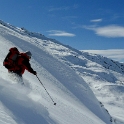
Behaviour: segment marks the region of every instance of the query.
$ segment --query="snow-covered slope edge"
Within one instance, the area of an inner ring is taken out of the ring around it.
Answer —
[[[8,24],[4,25],[6,26],[0,25],[0,57],[1,63],[0,65],[1,69],[0,84],[1,92],[0,98],[1,102],[0,107],[1,115],[0,122],[8,122],[13,124],[20,123],[32,124],[36,123],[38,124],[42,123],[47,124],[51,123],[52,124],[77,124],[75,123],[82,124],[103,124],[101,123],[111,124],[109,115],[104,108],[100,105],[98,101],[95,97],[93,93],[83,79],[68,65],[68,61],[63,61],[59,55],[67,53],[71,55],[72,50],[55,42],[37,37],[21,33],[21,28],[17,33],[16,28],[9,28]],[[38,75],[57,104],[57,106],[53,106],[52,102],[48,96],[43,88],[38,81],[36,77],[28,73],[24,74],[24,80],[26,87],[20,85],[8,78],[7,71],[2,65],[2,62],[8,51],[7,50],[13,46],[18,47],[20,51],[24,51],[29,50],[33,53],[33,57],[31,61],[33,68],[38,71]],[[9,119],[4,119],[5,115]],[[53,50],[50,48],[55,48]]]
[[[124,63],[120,63],[117,61],[115,61],[106,57],[96,54],[93,54],[85,52],[82,51],[83,56],[87,58],[87,59],[97,63],[101,65],[107,69],[112,70],[118,72],[122,74],[124,74]]]

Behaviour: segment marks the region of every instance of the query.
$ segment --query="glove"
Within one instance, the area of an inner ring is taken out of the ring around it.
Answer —
[[[32,72],[34,73],[32,74],[37,75],[37,72],[35,71]]]

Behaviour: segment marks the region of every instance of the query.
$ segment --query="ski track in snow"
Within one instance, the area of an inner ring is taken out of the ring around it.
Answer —
[[[110,85],[113,81],[115,85],[119,81],[123,81],[122,76],[118,73],[113,72],[113,68],[111,67],[112,70],[106,70],[99,62],[91,61],[91,58],[85,54],[79,51],[69,47],[63,45],[42,36],[43,38],[39,39],[40,36],[36,34],[27,35],[28,31],[26,33],[22,30],[9,25],[5,26],[0,25],[0,59],[1,61],[0,66],[1,70],[0,85],[0,123],[5,124],[61,124],[112,124],[110,120],[111,116],[107,112],[103,106],[102,108],[95,96],[96,95],[98,99],[104,103],[106,108],[108,106],[108,100],[110,95],[108,91],[115,89],[123,94],[123,87],[116,87],[108,85],[108,81]],[[23,51],[30,50],[33,55],[31,62],[32,67],[36,70],[40,79],[41,80],[53,99],[58,105],[54,106],[52,101],[36,77],[28,72],[25,72],[24,77],[23,75],[24,86],[19,83],[11,78],[8,78],[7,70],[3,67],[2,63],[10,47],[15,46],[19,48],[19,51]],[[114,112],[110,111],[115,119],[116,119],[116,123],[113,122],[113,124],[119,124],[123,123],[122,113],[120,113],[120,118],[116,115],[113,114]],[[89,87],[89,85],[93,89],[93,93]],[[103,100],[101,96],[103,96],[107,99]],[[37,35],[37,37],[32,37],[32,35]],[[121,101],[124,100],[120,97]],[[118,72],[122,71],[118,69]],[[106,94],[104,91],[106,88]],[[112,99],[111,97],[110,103]]]

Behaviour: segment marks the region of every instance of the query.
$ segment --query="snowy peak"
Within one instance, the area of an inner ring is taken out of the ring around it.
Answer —
[[[0,20],[0,24],[5,27],[9,29],[11,29],[16,32],[20,34],[25,35],[32,37],[35,37],[43,40],[47,40],[48,42],[48,40],[59,43],[59,42],[54,39],[48,38],[44,36],[44,35],[40,33],[32,32],[23,27],[19,28],[20,27],[16,27],[8,23],[3,22],[5,21]],[[60,44],[61,44],[61,43],[60,42]]]

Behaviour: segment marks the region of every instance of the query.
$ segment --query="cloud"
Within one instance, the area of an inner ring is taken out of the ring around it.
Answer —
[[[63,36],[66,37],[64,36],[69,37],[73,37],[77,35],[63,31],[55,30],[49,30],[51,31],[47,31],[50,32],[49,36]]]
[[[116,61],[124,62],[124,49],[109,49],[107,50],[83,50],[83,51],[95,54],[98,54],[104,56],[108,58],[110,58]]]
[[[109,37],[115,38],[116,37],[124,37],[124,27],[115,25],[107,25],[109,26],[99,27],[89,27],[85,26],[84,28],[86,29],[95,31],[96,34],[100,36]]]
[[[93,19],[95,20],[90,20],[90,22],[101,22],[103,20],[101,19]]]

